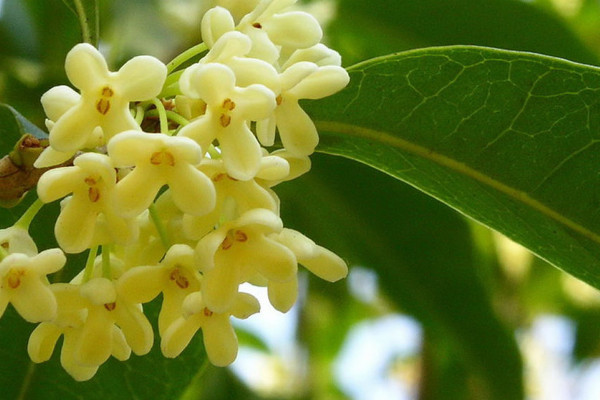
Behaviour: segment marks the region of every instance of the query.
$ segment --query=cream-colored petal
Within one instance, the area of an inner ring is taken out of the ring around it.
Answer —
[[[238,289],[239,284],[242,283],[239,274],[239,270],[235,266],[223,265],[218,265],[205,273],[201,284],[203,299],[207,307],[212,311],[216,313],[223,313],[228,311],[234,303]]]
[[[272,146],[274,145],[276,130],[276,119],[273,114],[269,118],[257,121],[256,124],[256,131],[257,137],[260,143],[264,146]]]
[[[62,152],[72,152],[80,150],[85,147],[99,122],[96,110],[85,107],[85,103],[80,103],[70,109],[60,118],[54,124],[49,134],[49,141],[51,146],[56,150]]]
[[[298,294],[298,283],[297,278],[295,275],[292,279],[286,282],[281,282],[269,281],[268,286],[268,297],[270,302],[275,309],[281,312],[285,313],[290,310],[297,300]]]
[[[81,99],[81,95],[69,87],[64,85],[60,85],[52,88],[43,94],[40,100],[46,115],[51,121],[56,121],[70,109],[76,105]]]
[[[313,153],[319,141],[318,133],[312,120],[305,111],[301,109],[296,99],[286,97],[284,101],[276,110],[277,125],[282,143],[285,149],[294,155],[301,156],[309,155]]]
[[[150,137],[151,134],[133,130],[135,131],[125,131],[114,136],[107,145],[107,151],[111,159],[115,166],[120,168],[133,166],[146,159],[147,156],[158,150],[159,144]]]
[[[260,312],[260,304],[256,298],[248,293],[240,292],[237,296],[231,310],[231,314],[237,318],[241,319],[245,319],[254,314]]]
[[[141,101],[151,99],[159,94],[166,78],[167,72],[167,68],[162,62],[155,58],[150,56],[137,56],[128,61],[119,69],[115,83],[123,97],[130,101]]]
[[[62,332],[55,324],[44,322],[37,326],[31,334],[29,338],[27,350],[30,357],[33,362],[38,363],[48,361],[51,357],[57,342]]]
[[[219,107],[225,98],[229,97],[235,85],[235,77],[234,73],[230,68],[223,64],[213,63],[207,64],[198,64],[187,69],[188,76],[184,74],[181,79],[183,81],[186,76],[189,80],[189,85],[191,90],[187,91],[185,85],[181,87],[183,94],[192,97],[197,97],[203,100],[210,106],[219,105]],[[218,86],[215,82],[219,82]]]
[[[90,379],[94,376],[98,369],[98,366],[85,366],[76,361],[76,354],[77,348],[81,334],[79,330],[70,330],[65,332],[63,344],[61,351],[61,364],[67,373],[73,377],[77,381],[85,381]]]
[[[211,180],[200,171],[191,165],[181,165],[169,178],[168,184],[172,192],[173,200],[179,209],[185,213],[197,216],[205,215],[214,209],[216,200],[216,195],[214,186]]]
[[[232,57],[241,57],[248,54],[252,47],[252,42],[250,38],[241,32],[235,31],[225,33],[216,41],[207,55],[201,59],[201,63],[227,63]]]
[[[202,39],[209,48],[213,47],[215,43],[221,36],[235,28],[235,23],[232,16],[228,10],[222,7],[214,7],[206,12],[202,19],[201,26]]]
[[[94,305],[99,306],[103,306],[108,303],[114,303],[118,297],[114,283],[109,278],[94,278],[80,286],[80,295],[85,298]]]
[[[238,351],[238,343],[236,334],[227,317],[223,315],[214,315],[207,318],[202,328],[204,345],[209,359],[213,365],[223,367],[229,365],[236,359]]]
[[[290,166],[287,160],[283,158],[279,157],[275,155],[271,155],[262,157],[260,164],[260,169],[257,174],[257,178],[263,179],[271,181],[277,181],[285,179],[289,175],[290,171]]]
[[[286,247],[272,240],[265,237],[256,238],[246,246],[243,258],[243,264],[254,269],[269,280],[280,282],[284,282],[290,280],[297,272],[297,260],[293,253]]]
[[[56,222],[55,229],[55,233],[56,239],[62,249],[67,253],[79,253],[89,248],[93,238],[97,216],[97,212],[94,212],[87,201],[73,197],[69,197],[63,201],[64,205]]]
[[[38,182],[37,188],[38,196],[42,202],[47,203],[57,200],[73,192],[76,184],[80,181],[84,179],[84,175],[81,170],[75,167],[61,167],[49,170],[43,173]]]
[[[150,168],[146,168],[142,165],[137,167],[117,184],[114,191],[115,211],[124,217],[134,217],[140,214],[150,206],[159,190],[165,183],[161,177],[153,176]]]
[[[237,94],[235,100],[237,106],[235,112],[236,118],[245,120],[246,121],[256,121],[266,119],[271,115],[277,104],[276,101],[276,97],[273,91],[263,85],[258,84],[254,84],[243,88],[236,89]]]
[[[270,233],[275,232],[279,232],[283,227],[283,223],[280,217],[272,211],[265,209],[254,209],[245,213],[235,221],[235,226],[241,228],[248,226],[255,225],[254,229],[259,228]]]
[[[326,249],[319,246],[319,254],[315,257],[299,260],[300,263],[313,273],[322,279],[332,282],[334,282],[346,277],[348,273],[348,268],[346,262],[334,253]]]
[[[320,68],[304,79],[287,92],[298,98],[309,99],[318,99],[329,96],[343,89],[349,82],[349,76],[344,68],[336,66],[325,66]]]
[[[27,230],[17,226],[13,226],[8,228],[0,229],[0,244],[6,248],[9,253],[21,253],[33,257],[38,253],[36,244],[29,234]]]
[[[277,70],[270,64],[264,61],[255,58],[235,57],[225,62],[227,66],[231,68],[235,75],[236,79],[236,86],[241,87],[247,87],[253,84],[258,84],[263,85],[275,93],[279,93],[281,90],[280,82]]]
[[[190,138],[200,145],[201,149],[208,149],[209,146],[215,138],[219,128],[215,120],[211,114],[205,114],[182,128],[177,135],[179,137],[186,137]]]
[[[109,73],[105,59],[96,48],[89,44],[85,43],[81,43],[74,46],[69,52],[66,57],[65,64],[65,70],[68,78],[75,86],[81,90],[94,90],[105,81],[108,79]]]
[[[51,147],[46,147],[39,156],[34,163],[34,168],[44,168],[61,164],[69,160],[75,155],[76,151],[64,152],[58,151]]]
[[[120,361],[125,361],[129,359],[131,354],[131,349],[127,343],[125,336],[122,330],[115,325],[113,325],[113,333],[112,338],[113,338],[111,355]]]
[[[117,302],[117,306],[113,312],[116,318],[116,322],[123,332],[132,351],[137,355],[143,355],[149,352],[153,343],[153,334],[152,327],[143,312],[138,308],[130,304],[123,302]]]
[[[104,142],[109,143],[112,138],[119,133],[132,130],[137,131],[142,131],[129,110],[127,103],[125,106],[121,107],[115,105],[110,113],[110,117],[105,118],[101,121],[100,125],[102,128],[104,135]]]
[[[161,293],[167,283],[167,270],[162,266],[139,266],[128,270],[117,280],[117,289],[118,293],[125,301],[133,303],[146,303],[151,301]]]
[[[164,356],[170,358],[177,357],[187,346],[201,325],[202,319],[202,315],[194,315],[186,319],[180,318],[173,322],[170,327],[166,330],[162,336],[161,345],[161,349]]]
[[[293,11],[274,15],[263,23],[263,29],[267,31],[270,38],[275,44],[296,49],[299,48],[307,48],[319,43],[323,35],[322,30],[317,20],[311,15],[307,13],[299,11]]]
[[[112,343],[113,325],[112,321],[108,319],[105,312],[98,310],[90,310],[88,317],[84,325],[81,329],[81,335],[75,350],[75,361],[84,366],[92,367],[101,365],[110,357],[112,350]]]
[[[235,127],[228,128],[227,132],[222,133],[219,139],[220,148],[222,152],[222,156],[227,173],[233,178],[244,181],[254,178],[260,167],[260,161],[262,157],[262,151],[255,137],[246,124],[241,124]],[[237,131],[230,131],[235,128]]]
[[[341,66],[341,57],[339,53],[329,48],[320,42],[319,44],[305,49],[299,49],[294,52],[283,65],[282,68],[284,70],[296,63],[306,61],[322,66],[330,65]]]
[[[195,251],[195,261],[200,271],[207,271],[214,268],[214,257],[215,253],[221,245],[227,234],[227,229],[218,229],[208,234],[201,239],[196,246]]]
[[[310,239],[301,233],[291,229],[285,228],[278,234],[269,236],[271,237],[291,250],[296,256],[298,260],[302,260],[318,256],[320,251],[317,245]]]

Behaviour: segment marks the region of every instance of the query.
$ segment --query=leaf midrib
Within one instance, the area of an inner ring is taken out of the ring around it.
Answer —
[[[361,126],[334,121],[314,121],[318,131],[326,131],[348,135],[387,145],[423,158],[463,175],[496,190],[521,203],[528,206],[564,226],[576,232],[600,245],[600,235],[561,214],[547,205],[532,197],[526,192],[510,186],[474,169],[466,164],[422,146],[400,138],[388,132],[367,128]]]

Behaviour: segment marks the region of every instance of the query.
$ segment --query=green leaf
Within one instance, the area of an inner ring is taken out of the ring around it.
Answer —
[[[372,60],[352,67],[350,87],[338,94],[325,100],[306,104],[322,134],[321,151],[341,155],[364,162],[407,182],[476,220],[512,238],[546,260],[596,287],[600,287],[600,141],[600,69],[539,55],[483,48],[459,46],[418,50]]]
[[[488,0],[484,1],[464,0],[403,0],[378,2],[375,7],[373,3],[360,0],[340,0],[337,17],[328,30],[328,35],[333,47],[341,52],[346,62],[352,63],[394,52],[422,47],[448,45],[478,45],[541,53],[585,63],[596,63],[598,58],[567,26],[561,18],[532,4],[519,0]]]
[[[44,139],[48,137],[48,135],[22,115],[19,112],[9,105],[0,103],[0,154],[6,154],[11,151],[16,142],[25,134],[30,134],[40,139]]]
[[[83,41],[91,44],[97,47],[99,35],[99,17],[98,0],[62,0],[75,14],[79,20],[81,31]]]
[[[443,338],[446,342],[443,347],[453,354],[457,364],[462,364],[473,375],[482,379],[493,399],[522,399],[521,363],[518,350],[513,337],[495,315],[477,269],[470,226],[459,214],[408,186],[361,164],[347,160],[314,154],[312,170],[303,177],[275,188],[281,199],[282,217],[286,225],[304,233],[317,243],[334,251],[344,257],[351,266],[359,265],[374,269],[378,274],[380,284],[386,295],[404,311],[413,315],[423,324],[423,329],[435,337],[437,344]],[[329,340],[328,347],[334,349],[342,344],[338,334],[323,325],[344,325],[348,317],[343,311],[348,308],[340,291],[342,282],[333,284],[316,279],[310,284],[318,289],[310,292],[332,296],[330,307],[309,307],[305,312],[321,322],[318,329],[305,328],[305,334],[318,336],[305,339],[310,343]],[[438,377],[437,387],[453,386],[450,382],[443,382],[444,377]],[[451,371],[445,371],[448,378],[452,377]],[[326,373],[324,369],[316,374]]]

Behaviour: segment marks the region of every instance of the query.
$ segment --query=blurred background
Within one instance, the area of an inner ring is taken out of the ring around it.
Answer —
[[[263,313],[237,324],[241,347],[239,358],[228,370],[208,367],[184,395],[184,399],[343,399],[366,400],[391,399],[457,399],[518,398],[519,388],[506,387],[506,382],[518,382],[523,375],[526,397],[533,400],[600,399],[600,292],[545,263],[516,244],[466,218],[403,183],[355,162],[318,154],[313,157],[313,169],[306,176],[275,188],[281,198],[283,222],[339,254],[350,264],[350,275],[345,281],[329,284],[302,273],[300,302],[286,315],[270,310],[260,289],[255,293],[263,299]],[[600,60],[600,0],[375,0],[313,0],[299,3],[299,7],[316,15],[326,29],[325,42],[342,54],[345,66],[390,53],[424,47],[448,45],[478,45],[541,53],[597,66]],[[68,83],[63,68],[65,53],[81,39],[77,19],[61,0],[0,0],[0,102],[10,104],[41,128],[45,119],[38,99],[49,87]],[[133,55],[151,54],[166,62],[200,40],[200,20],[205,9],[227,1],[177,0],[100,0],[100,47],[114,70]]]

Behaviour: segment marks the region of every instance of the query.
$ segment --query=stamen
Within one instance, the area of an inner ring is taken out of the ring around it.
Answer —
[[[248,236],[244,232],[240,230],[236,230],[234,237],[236,241],[241,242],[245,242],[248,240]]]
[[[88,190],[88,196],[90,201],[94,203],[98,201],[100,198],[100,190],[96,187],[90,187]]]
[[[15,289],[19,286],[20,286],[21,281],[21,277],[26,273],[22,270],[20,269],[11,269],[9,273],[8,272],[7,280],[8,286],[13,289]]]
[[[170,280],[174,281],[180,288],[185,289],[189,287],[189,282],[187,278],[183,275],[181,273],[179,269],[180,268],[175,268],[170,274],[169,276]]]
[[[166,165],[173,166],[175,165],[175,161],[174,157],[170,152],[166,151],[160,151],[152,154],[150,160],[151,164],[156,165]]]
[[[203,312],[204,316],[209,317],[213,315],[213,312],[206,307],[203,310]]]
[[[220,118],[220,122],[223,127],[226,127],[230,125],[231,121],[231,117],[225,114],[222,114]]]
[[[281,95],[278,95],[276,98],[276,103],[277,105],[281,105],[283,100]]]
[[[108,311],[113,311],[116,307],[116,302],[112,302],[110,303],[105,303],[104,306]]]
[[[96,104],[96,108],[99,113],[103,115],[106,115],[110,109],[110,101],[106,99],[102,98],[101,97]]]
[[[256,22],[252,24],[252,26],[258,29],[262,29],[262,25],[258,22]]]

